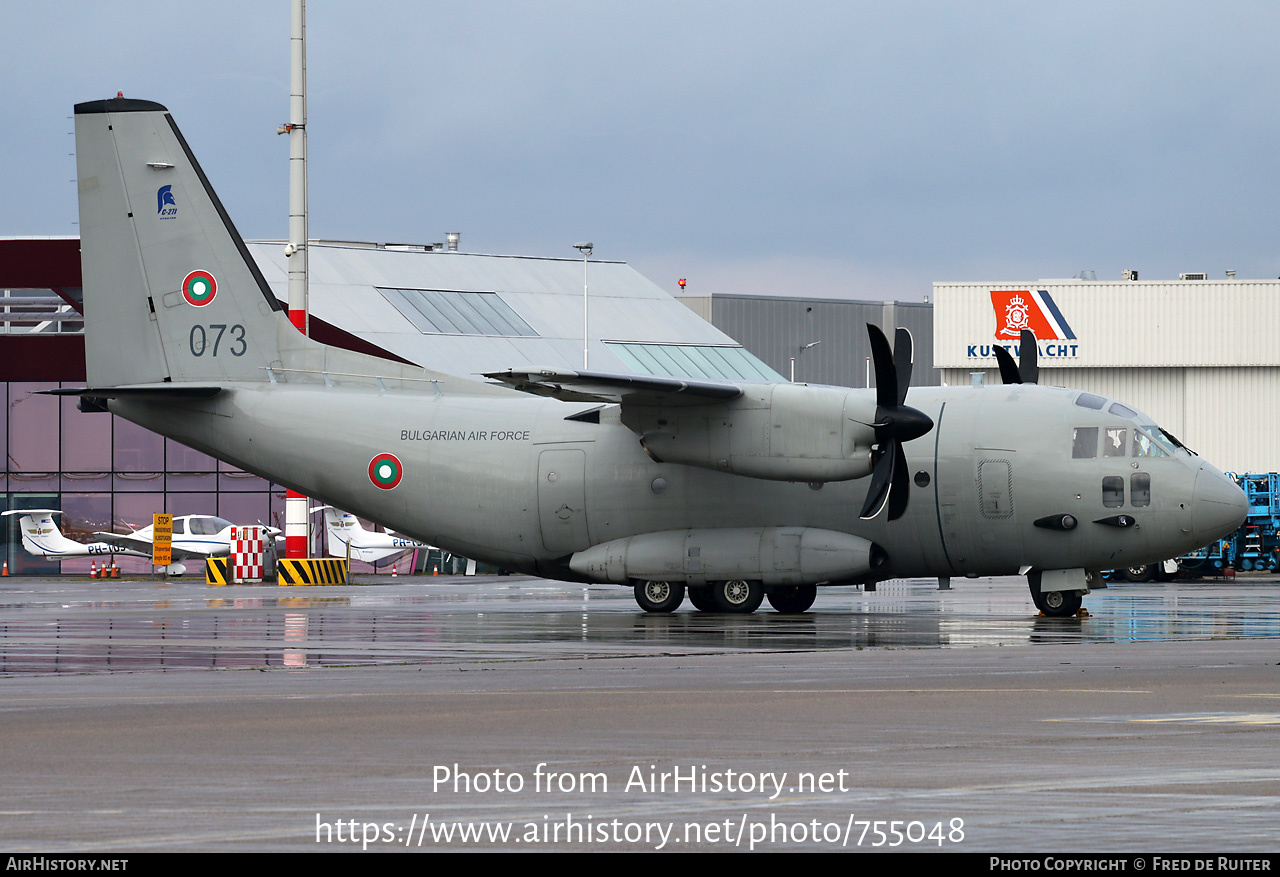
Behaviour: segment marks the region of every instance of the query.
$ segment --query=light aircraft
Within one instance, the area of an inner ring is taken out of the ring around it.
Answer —
[[[331,506],[324,506],[327,537],[327,549],[330,556],[373,563],[419,548],[429,549],[433,547],[426,543],[403,536],[393,531],[381,533],[364,529],[355,515],[335,509]]]
[[[98,542],[80,543],[64,537],[51,516],[63,512],[49,508],[3,511],[4,516],[21,515],[19,523],[24,549],[31,555],[54,561],[75,557],[121,554],[152,558],[153,524],[129,533],[95,532]],[[169,565],[169,574],[180,575],[186,570],[181,561],[229,555],[231,543],[231,522],[215,516],[195,514],[174,517],[171,553],[174,563]],[[281,532],[278,528],[263,527],[266,537],[274,537]]]
[[[292,327],[166,108],[150,102],[116,97],[75,106],[88,388],[46,391],[80,396],[83,410],[106,410],[257,474],[461,555],[548,578],[629,585],[644,611],[672,611],[688,596],[696,609],[751,613],[765,597],[782,613],[809,609],[820,584],[872,583],[889,578],[1025,574],[1036,607],[1048,615],[1072,615],[1090,590],[1104,586],[1098,571],[1177,556],[1236,529],[1248,511],[1241,488],[1129,406],[1094,394],[1038,385],[1009,359],[1005,386],[911,388],[911,337],[899,328],[893,349],[879,329],[870,325],[877,388],[868,390],[788,384],[725,383],[552,369],[494,373],[488,381],[431,371],[315,343]],[[174,203],[155,208],[162,189]]]
[[[20,515],[19,524],[23,547],[29,555],[52,561],[60,561],[76,557],[122,555],[151,557],[150,547],[145,551],[122,547],[102,541],[90,543],[80,543],[67,538],[51,517],[63,513],[58,509],[23,509],[6,511],[0,514],[7,516]]]

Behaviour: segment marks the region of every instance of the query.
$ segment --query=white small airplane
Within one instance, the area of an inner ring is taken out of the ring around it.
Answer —
[[[322,506],[325,514],[327,537],[327,549],[330,556],[375,563],[413,549],[432,549],[429,544],[409,538],[390,530],[384,533],[370,531],[363,528],[356,516],[336,509],[331,506]]]
[[[53,521],[52,516],[63,512],[51,509],[26,509],[2,512],[4,516],[21,515],[19,526],[22,533],[24,549],[31,555],[55,561],[76,557],[118,554],[151,558],[152,554],[153,524],[126,534],[99,532],[93,534],[99,541],[91,543],[79,543],[65,537]],[[232,523],[217,516],[194,514],[175,517],[173,521],[172,562],[169,566],[169,575],[181,575],[187,570],[181,561],[228,555],[230,551]],[[277,528],[263,526],[264,536],[275,537],[282,532]]]
[[[121,547],[102,541],[90,543],[80,543],[67,538],[53,520],[52,516],[63,512],[52,509],[23,509],[2,512],[3,516],[21,515],[19,525],[24,549],[31,555],[53,561],[61,561],[69,558],[89,556],[108,556],[117,554],[135,556],[152,556],[149,548],[145,551]]]

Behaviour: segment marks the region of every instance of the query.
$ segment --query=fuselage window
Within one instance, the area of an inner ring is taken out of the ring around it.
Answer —
[[[183,519],[173,519],[173,535],[181,535],[185,534],[185,529],[186,521]]]
[[[1082,407],[1097,410],[1101,410],[1106,402],[1105,398],[1089,393],[1081,393],[1075,400],[1076,405]]]
[[[1145,507],[1150,505],[1150,475],[1146,473],[1136,473],[1131,476],[1130,483],[1130,502],[1133,507]]]
[[[1090,459],[1097,457],[1098,437],[1098,427],[1075,427],[1073,431],[1073,459]]]
[[[1103,457],[1121,457],[1126,456],[1127,446],[1126,442],[1127,434],[1127,428],[1112,427],[1114,428],[1106,428],[1103,444]]]
[[[1121,507],[1124,503],[1124,478],[1117,476],[1105,476],[1102,481],[1103,506],[1109,508]]]

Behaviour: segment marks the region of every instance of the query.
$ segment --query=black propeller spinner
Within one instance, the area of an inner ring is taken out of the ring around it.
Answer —
[[[908,505],[910,482],[903,443],[924,435],[932,429],[934,423],[925,413],[904,404],[912,369],[912,337],[905,328],[897,328],[895,335],[895,344],[892,353],[884,333],[875,325],[867,324],[877,385],[877,406],[875,422],[869,425],[874,429],[876,447],[871,482],[860,517],[868,520],[876,517],[887,504],[889,510],[888,519],[895,520],[903,515]]]
[[[1019,361],[1017,365],[1006,349],[997,345],[993,345],[993,352],[999,364],[1002,382],[1006,384],[1038,384],[1037,343],[1034,333],[1028,329],[1023,329],[1020,334]]]

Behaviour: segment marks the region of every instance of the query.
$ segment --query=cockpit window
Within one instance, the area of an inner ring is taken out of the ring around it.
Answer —
[[[1088,393],[1081,393],[1075,400],[1076,405],[1082,407],[1095,410],[1101,410],[1106,403],[1107,400],[1103,397]]]
[[[1120,403],[1112,403],[1108,409],[1109,413],[1119,416],[1132,419],[1137,417],[1137,412]]]
[[[1097,457],[1099,427],[1074,427],[1073,432],[1073,459],[1090,459]]]
[[[230,522],[218,517],[196,517],[190,519],[190,530],[193,535],[215,535],[227,527],[231,526]]]
[[[181,519],[173,519],[173,535],[181,535],[185,534],[185,520]]]
[[[1164,447],[1161,439],[1144,429],[1134,429],[1132,456],[1137,457],[1164,457],[1170,455],[1171,450]]]
[[[1128,429],[1119,427],[1110,427],[1105,430],[1103,442],[1103,457],[1125,457],[1127,448],[1126,440]]]

